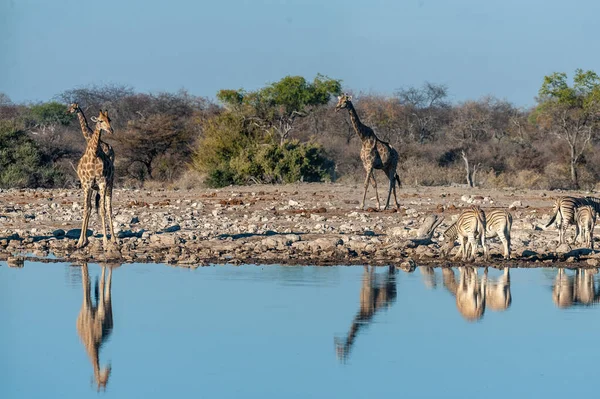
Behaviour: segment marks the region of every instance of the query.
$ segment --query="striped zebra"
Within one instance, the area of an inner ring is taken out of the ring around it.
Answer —
[[[575,225],[575,214],[576,208],[583,205],[587,205],[591,199],[573,197],[571,196],[566,196],[564,197],[559,197],[555,200],[553,208],[553,214],[551,218],[544,228],[545,230],[554,223],[556,223],[559,233],[559,245],[565,243],[565,239],[564,234],[569,225]]]
[[[484,212],[477,206],[471,206],[461,212],[458,218],[443,234],[445,238],[448,242],[442,248],[442,255],[447,256],[450,251],[454,246],[454,241],[458,239],[460,245],[460,249],[455,256],[456,260],[462,253],[462,261],[475,259],[478,239],[484,251],[484,259],[488,259],[488,252],[485,244],[486,230],[486,218]],[[470,256],[466,255],[470,244],[471,250]]]
[[[503,254],[505,259],[510,259],[510,255],[511,239],[510,234],[512,226],[512,215],[506,209],[494,209],[489,211],[485,212],[486,224],[486,238],[498,237],[503,245]]]
[[[575,219],[576,234],[575,237],[574,242],[576,242],[581,232],[582,240],[583,244],[587,247],[593,249],[593,231],[595,226],[596,216],[596,211],[592,205],[583,205],[576,208]]]

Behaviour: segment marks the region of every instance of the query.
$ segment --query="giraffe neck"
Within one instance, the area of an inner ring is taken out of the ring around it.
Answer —
[[[100,147],[99,142],[100,144],[100,140],[101,130],[100,124],[96,124],[96,126],[94,130],[92,135],[89,140],[86,149],[86,153],[89,153],[98,154]]]
[[[353,127],[359,137],[363,142],[374,137],[374,134],[367,129],[365,129],[366,126],[362,124],[354,107],[350,102],[348,109]]]
[[[92,137],[93,131],[89,126],[86,118],[81,108],[77,107],[77,115],[80,125],[82,133],[87,141]]]

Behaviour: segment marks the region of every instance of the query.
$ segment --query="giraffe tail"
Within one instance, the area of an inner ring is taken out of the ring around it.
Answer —
[[[99,192],[96,192],[95,199],[95,210],[97,214],[99,212],[100,200],[101,199],[100,194]]]
[[[401,187],[402,185],[398,174],[396,172],[395,177],[396,181],[398,185],[398,187]]]

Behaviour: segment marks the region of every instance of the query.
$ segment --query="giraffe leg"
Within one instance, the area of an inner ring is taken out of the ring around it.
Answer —
[[[114,225],[112,217],[113,214],[112,205],[113,186],[112,182],[107,183],[106,196],[106,210],[108,217],[108,226],[110,231],[111,237],[111,242],[117,245],[117,240],[114,231]]]
[[[400,181],[397,173],[395,170],[394,174],[394,178],[393,193],[396,206],[397,209],[400,209],[400,205],[397,198],[396,189],[396,185],[398,185],[398,189],[400,189]]]
[[[371,167],[370,166],[367,170],[367,173],[364,185],[364,190],[363,199],[361,205],[361,209],[364,209],[364,206],[366,199],[367,192],[373,168]]]
[[[380,200],[378,195],[377,182],[376,182],[374,170],[371,173],[371,181],[375,191],[377,204],[377,208],[379,211],[380,207]]]
[[[100,210],[102,226],[103,234],[103,245],[105,250],[108,244],[107,236],[106,219],[106,182],[101,182],[103,183],[99,183],[100,195]]]
[[[395,170],[393,169],[388,169],[386,174],[387,174],[389,181],[389,186],[386,204],[384,209],[388,209],[392,191],[394,192],[394,198],[395,196],[397,206],[398,206],[397,197],[396,199],[395,182]]]
[[[82,279],[83,295],[83,299],[84,305],[87,309],[91,305],[90,284],[87,263],[83,263],[82,268]]]
[[[84,188],[84,206],[82,227],[80,237],[77,244],[77,248],[81,248],[86,245],[87,245],[88,241],[87,236],[87,230],[89,222],[91,211],[92,203],[91,205],[92,188],[86,185]]]

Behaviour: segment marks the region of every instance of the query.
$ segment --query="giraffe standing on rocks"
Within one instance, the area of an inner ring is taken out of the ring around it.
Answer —
[[[89,142],[93,134],[93,130],[89,126],[89,125],[83,111],[78,103],[71,103],[67,112],[72,114],[76,113],[79,121],[81,130],[86,142]],[[100,146],[102,151],[109,157],[110,161],[114,164],[115,156],[114,151],[111,145],[101,140],[100,141]],[[95,205],[97,211],[99,207],[100,198],[99,189],[97,185],[92,188],[97,192],[95,198]]]
[[[92,363],[94,372],[94,378],[96,382],[98,390],[105,389],[110,375],[111,369],[110,365],[100,370],[99,357],[100,347],[108,337],[112,331],[113,325],[113,321],[111,297],[111,289],[112,269],[109,267],[108,278],[105,282],[105,271],[106,267],[102,266],[101,278],[99,286],[99,291],[96,286],[96,306],[92,304],[90,285],[87,263],[83,263],[82,270],[83,302],[77,321],[77,330],[81,340]]]
[[[114,166],[109,157],[100,147],[100,137],[102,129],[110,134],[113,133],[108,112],[101,110],[98,117],[92,117],[92,121],[96,123],[95,129],[89,141],[83,156],[80,160],[77,169],[77,173],[80,180],[83,191],[84,203],[83,220],[80,238],[77,244],[78,249],[84,246],[88,243],[87,236],[87,229],[91,212],[91,197],[94,187],[97,187],[100,195],[100,213],[102,222],[103,234],[103,242],[105,249],[108,244],[107,238],[106,219],[107,214],[112,243],[116,245],[116,238],[114,232],[112,217],[112,194],[114,175]]]
[[[393,190],[396,207],[399,208],[396,192],[396,182],[400,188],[401,184],[397,171],[397,166],[399,159],[398,153],[390,144],[379,139],[371,128],[361,123],[356,111],[351,101],[352,97],[347,94],[338,96],[338,102],[335,108],[336,112],[342,109],[348,109],[353,127],[362,142],[360,155],[362,162],[367,174],[365,178],[363,199],[361,205],[361,209],[364,209],[364,205],[369,184],[371,180],[375,190],[378,207],[380,209],[380,203],[377,191],[377,185],[374,174],[374,169],[380,169],[384,171],[389,180],[389,187],[385,210],[389,207],[390,198]]]

